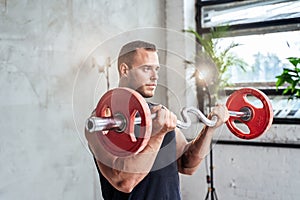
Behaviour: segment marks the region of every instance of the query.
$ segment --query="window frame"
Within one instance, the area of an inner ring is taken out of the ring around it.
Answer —
[[[227,37],[240,36],[259,34],[274,33],[278,32],[299,31],[300,29],[300,16],[295,18],[279,19],[262,22],[254,22],[250,23],[238,24],[226,26],[228,31]],[[203,35],[210,32],[215,27],[203,28],[201,22],[202,11],[202,7],[206,6],[219,5],[237,2],[246,2],[250,0],[196,0],[196,14],[195,18],[196,24],[196,30],[199,34]],[[255,83],[234,83],[232,87],[225,88],[226,95],[229,95],[236,90],[242,87],[254,87],[259,89],[269,96],[275,96],[282,95],[283,90],[282,88],[276,89],[275,82],[257,82]],[[299,123],[300,119],[285,119],[280,118],[276,119],[275,116],[273,122],[277,124],[290,124]],[[291,94],[285,94],[287,97]]]
[[[232,36],[238,36],[255,34],[259,34],[279,32],[293,31],[300,30],[300,16],[295,18],[279,19],[275,20],[271,20],[264,22],[257,22],[241,24],[230,25],[228,31],[229,35]],[[209,1],[197,0],[196,7],[196,26],[198,34],[202,34],[209,33],[211,29],[216,27],[206,28],[202,28],[201,20],[202,12],[202,7],[207,6],[215,5],[219,5],[237,2],[245,2],[248,0],[213,0]]]

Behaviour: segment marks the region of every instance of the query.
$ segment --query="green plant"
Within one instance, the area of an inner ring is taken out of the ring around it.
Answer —
[[[246,64],[241,58],[231,52],[232,49],[241,45],[241,44],[233,42],[228,46],[226,47],[220,47],[218,44],[219,41],[218,38],[226,36],[227,30],[228,32],[228,27],[217,27],[214,29],[209,33],[202,36],[199,33],[192,29],[184,30],[184,32],[192,33],[196,38],[199,42],[203,49],[203,50],[210,58],[214,63],[218,71],[218,74],[217,79],[214,84],[218,85],[220,87],[224,87],[229,85],[227,76],[226,78],[225,76],[225,72],[230,68],[228,67],[239,67],[244,71],[246,71],[247,62]]]
[[[287,58],[291,64],[292,64],[293,68],[283,68],[283,71],[281,75],[276,76],[277,79],[276,84],[276,89],[278,90],[279,87],[282,86],[286,85],[286,87],[283,92],[283,94],[291,93],[289,99],[294,98],[292,97],[300,98],[300,57],[290,57],[288,58]]]

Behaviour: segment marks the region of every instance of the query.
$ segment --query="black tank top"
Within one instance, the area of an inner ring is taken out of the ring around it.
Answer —
[[[170,131],[172,132],[167,133],[164,139],[157,157],[151,171],[149,173],[133,190],[131,193],[125,193],[121,192],[113,187],[101,173],[98,168],[101,185],[102,195],[105,200],[180,200],[179,178],[177,165],[176,158],[176,148],[175,131]]]

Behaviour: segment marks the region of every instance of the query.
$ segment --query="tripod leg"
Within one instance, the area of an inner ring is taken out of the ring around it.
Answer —
[[[213,189],[213,194],[215,198],[215,200],[219,200],[218,199],[215,189]]]
[[[208,189],[205,199],[206,200],[208,200],[210,192],[210,189]]]

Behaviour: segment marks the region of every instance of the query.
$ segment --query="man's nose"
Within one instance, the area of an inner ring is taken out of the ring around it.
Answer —
[[[151,80],[157,80],[159,76],[158,75],[158,71],[154,69],[153,68],[151,76]]]

